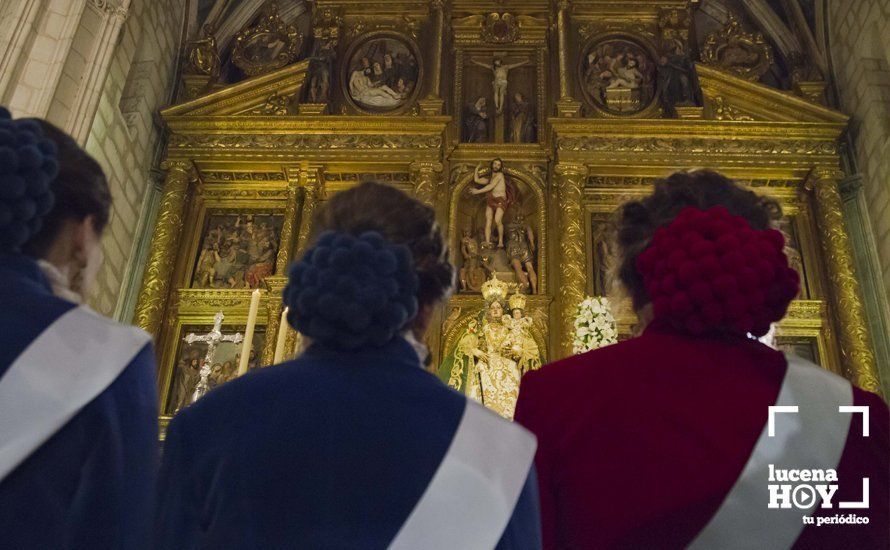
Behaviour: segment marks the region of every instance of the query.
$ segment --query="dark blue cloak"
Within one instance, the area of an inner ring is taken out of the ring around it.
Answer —
[[[85,407],[0,483],[0,547],[11,549],[89,548],[137,549],[149,547],[157,455],[157,396],[153,352],[148,344],[108,388]],[[28,257],[0,255],[0,379],[26,347],[57,319],[76,305],[52,295],[49,285],[35,262]]]
[[[466,398],[444,385],[438,378],[422,369],[412,345],[400,337],[383,347],[344,352],[313,346],[297,360],[254,372],[216,389],[173,419],[168,432],[161,471],[156,531],[158,548],[183,550],[193,548],[385,548],[391,542],[428,485],[447,450],[466,406]],[[541,548],[537,484],[532,468],[498,548],[513,549]]]

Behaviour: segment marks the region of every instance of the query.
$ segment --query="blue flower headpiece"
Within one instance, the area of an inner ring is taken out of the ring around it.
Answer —
[[[0,106],[0,252],[20,252],[22,246],[41,229],[44,216],[49,213],[54,203],[54,195],[49,187],[58,174],[59,169],[56,144],[45,137],[39,125],[32,120],[13,120],[9,111]]]
[[[378,232],[366,232],[357,237],[341,232],[325,232],[304,256],[290,268],[290,281],[284,292],[284,303],[290,308],[288,321],[294,328],[314,341],[329,347],[350,350],[366,346],[380,346],[388,342],[416,316],[418,309],[417,295],[419,282],[408,246],[390,244]]]

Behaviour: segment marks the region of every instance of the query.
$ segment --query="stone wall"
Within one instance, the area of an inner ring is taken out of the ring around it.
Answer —
[[[142,279],[141,266],[146,240],[150,239],[157,191],[155,170],[162,144],[162,135],[156,111],[170,104],[175,81],[186,2],[182,0],[134,0],[111,62],[99,103],[98,111],[87,140],[86,148],[102,165],[109,177],[114,201],[111,219],[103,241],[106,260],[99,275],[97,292],[92,305],[99,311],[127,321],[132,316],[133,298]]]
[[[886,0],[828,0],[828,28],[833,70],[841,109],[852,117],[850,131],[857,167],[863,181],[863,187],[879,255],[884,288],[890,289],[890,3]]]

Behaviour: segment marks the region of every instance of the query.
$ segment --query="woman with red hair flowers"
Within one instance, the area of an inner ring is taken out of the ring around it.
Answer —
[[[515,418],[538,437],[537,456],[544,548],[887,548],[890,543],[888,509],[890,503],[888,409],[879,397],[851,386],[848,381],[793,356],[786,356],[756,340],[784,316],[800,285],[785,256],[783,235],[771,227],[781,216],[779,205],[712,171],[680,172],[657,182],[651,196],[624,205],[617,218],[618,275],[645,330],[635,338],[561,361],[523,377]]]

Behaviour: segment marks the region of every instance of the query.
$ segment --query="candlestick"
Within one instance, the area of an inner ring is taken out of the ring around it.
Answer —
[[[260,289],[255,289],[251,296],[251,300],[247,323],[237,375],[240,376],[247,372],[250,355],[258,311],[261,294]]]
[[[282,362],[284,358],[286,340],[287,336],[287,326],[288,328],[287,317],[290,308],[285,307],[282,313],[280,321],[275,350],[273,364],[278,364]]]

